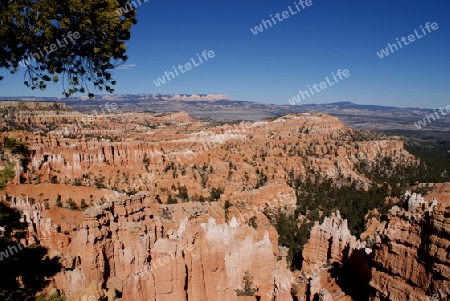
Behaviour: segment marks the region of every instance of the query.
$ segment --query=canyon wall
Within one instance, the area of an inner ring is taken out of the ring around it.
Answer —
[[[377,242],[373,248],[373,261],[371,285],[375,292],[371,300],[429,300],[433,299],[446,300],[450,297],[450,260],[449,256],[450,246],[450,206],[440,203],[431,210],[423,210],[419,208],[410,212],[399,208],[392,209],[389,220],[382,223],[375,235]]]
[[[262,223],[257,229],[241,223],[233,216],[228,223],[217,223],[214,212],[224,212],[219,204],[198,203],[196,204],[162,205],[150,200],[147,192],[142,192],[135,196],[129,197],[121,197],[116,201],[89,208],[83,212],[82,223],[70,225],[68,221],[61,221],[57,224],[49,217],[49,210],[45,210],[40,203],[32,205],[25,200],[13,197],[11,201],[13,206],[23,211],[25,220],[29,223],[27,243],[39,242],[45,246],[50,247],[50,256],[60,256],[63,264],[63,270],[53,278],[54,286],[67,296],[69,301],[82,300],[83,296],[93,296],[98,300],[103,297],[119,297],[121,301],[150,300],[162,301],[167,300],[238,300],[235,290],[241,288],[243,276],[247,270],[253,277],[253,281],[261,300],[271,300],[273,284],[280,277],[285,276],[290,279],[290,271],[277,261],[277,244],[272,243],[270,236],[274,231]],[[70,213],[63,211],[67,220]],[[289,298],[284,300],[293,300],[288,293]]]
[[[52,284],[72,301],[82,300],[86,297],[130,300],[233,300],[290,301],[295,298],[306,300],[350,300],[349,294],[341,289],[335,273],[349,272],[361,288],[371,287],[371,299],[376,300],[407,300],[401,298],[420,298],[442,292],[448,287],[449,213],[442,205],[425,214],[395,210],[381,222],[375,219],[369,220],[366,233],[359,239],[350,234],[346,221],[337,212],[312,228],[309,240],[303,251],[303,270],[292,273],[287,267],[287,251],[278,245],[278,234],[263,212],[265,208],[282,209],[288,212],[295,210],[297,198],[291,182],[295,179],[332,179],[336,185],[348,185],[354,181],[359,188],[367,187],[372,183],[358,167],[362,162],[370,166],[390,157],[392,168],[417,162],[404,148],[403,142],[384,137],[364,136],[346,126],[336,118],[325,114],[289,115],[253,123],[211,125],[192,119],[185,112],[161,115],[142,113],[108,114],[96,117],[58,108],[44,107],[40,113],[32,109],[13,120],[37,128],[27,131],[8,131],[0,133],[0,140],[12,136],[28,143],[31,155],[29,165],[23,166],[14,158],[16,177],[6,190],[13,206],[21,210],[29,226],[26,244],[38,242],[50,249],[50,256],[60,256],[64,269],[52,279]],[[257,291],[255,297],[238,297],[235,290],[240,288],[246,270],[253,276],[253,283]],[[57,195],[80,206],[82,201],[88,201],[88,208],[83,211],[56,207]],[[387,230],[398,221],[403,221],[398,231],[392,233]],[[94,203],[94,196],[104,200]]]
[[[368,222],[366,230],[359,239],[349,234],[346,221],[339,216],[339,212],[324,220],[322,224],[316,223],[312,229],[308,242],[304,247],[299,296],[311,299],[320,298],[340,298],[330,287],[330,276],[341,278],[340,285],[354,299],[367,298],[374,301],[387,300],[397,301],[416,300],[447,300],[450,296],[450,205],[447,201],[441,204],[435,200],[427,202],[419,195],[406,193],[405,198],[406,210],[395,206],[380,220],[373,218]]]

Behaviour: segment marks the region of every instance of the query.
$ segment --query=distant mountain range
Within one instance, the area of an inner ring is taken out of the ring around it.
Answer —
[[[435,121],[427,123],[427,125],[418,130],[414,124],[423,119],[428,114],[434,113],[432,109],[406,108],[401,108],[376,105],[362,105],[349,102],[338,102],[326,104],[283,105],[267,104],[255,102],[234,100],[225,95],[219,94],[123,94],[119,95],[98,95],[91,99],[85,96],[67,98],[47,97],[0,97],[0,100],[53,101],[64,102],[69,108],[86,113],[97,111],[107,102],[117,102],[118,112],[143,112],[148,111],[162,113],[184,111],[197,118],[210,118],[223,121],[234,120],[259,120],[292,113],[326,113],[338,117],[351,127],[387,131],[396,131],[437,132],[441,134],[450,132],[450,114]]]
[[[53,97],[0,97],[0,100],[17,100],[40,101],[69,101],[67,102],[76,101],[112,101],[110,100],[119,101],[140,101],[144,100],[149,101],[156,100],[179,101],[208,101],[227,100],[231,100],[227,95],[221,94],[116,94],[118,95],[110,94],[106,94],[102,95],[97,95],[91,99],[87,96],[69,97],[71,98]]]

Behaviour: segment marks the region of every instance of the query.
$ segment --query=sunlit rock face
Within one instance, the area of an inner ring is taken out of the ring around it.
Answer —
[[[52,285],[73,300],[118,296],[122,300],[248,300],[253,297],[238,297],[235,290],[242,287],[242,280],[247,270],[253,277],[253,284],[257,290],[253,300],[293,301],[294,284],[298,286],[297,298],[347,299],[334,280],[328,281],[329,264],[346,265],[356,261],[361,275],[372,276],[372,284],[380,299],[393,287],[411,275],[415,289],[428,285],[433,292],[445,289],[445,283],[430,280],[436,269],[446,279],[446,241],[441,234],[448,230],[445,213],[435,213],[427,229],[417,219],[400,234],[383,233],[389,223],[406,219],[392,215],[389,222],[372,221],[366,236],[375,240],[375,246],[368,246],[350,234],[346,221],[337,212],[313,227],[303,253],[304,260],[303,271],[292,273],[287,267],[286,252],[278,243],[278,234],[263,212],[266,208],[294,211],[297,201],[294,189],[289,184],[290,178],[319,176],[341,183],[356,182],[359,187],[367,187],[371,182],[354,166],[363,161],[369,165],[387,157],[392,159],[393,167],[416,161],[397,140],[356,139],[354,131],[334,117],[323,114],[307,114],[289,115],[259,122],[211,125],[194,119],[184,112],[162,115],[142,113],[126,113],[91,115],[70,111],[63,107],[26,110],[16,117],[35,126],[35,131],[0,132],[0,138],[14,137],[28,142],[31,154],[27,171],[15,160],[16,177],[5,192],[12,197],[11,204],[23,211],[23,219],[29,224],[27,243],[38,242],[48,247],[50,256],[60,256],[64,270],[52,279]],[[397,250],[393,254],[391,247],[418,248],[415,263]],[[89,205],[85,210],[68,210],[65,201],[71,198],[79,207],[82,199]],[[212,190],[219,187],[224,189],[216,202],[208,202]],[[188,198],[181,201],[179,186],[186,187]],[[54,201],[61,194],[64,208],[57,208]],[[166,205],[169,196],[178,197],[178,204]],[[390,271],[390,259],[400,271]],[[369,266],[368,257],[374,257],[375,266]],[[225,201],[233,205],[225,212]],[[433,233],[428,240],[424,240],[425,233]],[[49,209],[43,204],[47,198]]]
[[[322,224],[316,223],[311,231],[309,240],[304,248],[303,255],[304,259],[300,279],[298,297],[325,299],[338,297],[336,290],[330,289],[330,271],[344,270],[353,288],[363,287],[370,300],[446,300],[450,294],[450,262],[448,250],[450,246],[450,205],[446,203],[439,203],[434,198],[428,201],[415,194],[411,201],[407,192],[406,201],[410,200],[408,211],[394,206],[384,221],[370,220],[365,232],[360,235],[363,240],[357,239],[348,232],[346,221],[339,216],[339,212],[324,220]]]
[[[391,211],[391,215],[386,227],[380,234],[379,242],[373,246],[373,258],[372,277],[370,284],[376,293],[370,300],[383,300],[387,298],[391,300],[427,300],[443,298],[448,298],[450,291],[450,259],[448,255],[450,244],[450,206],[443,204],[436,204],[430,212],[419,210],[405,211],[400,209]]]
[[[311,231],[310,238],[308,242],[305,246],[302,254],[304,259],[302,267],[305,271],[309,270],[313,267],[319,265],[324,265],[330,262],[339,264],[343,263],[344,258],[349,258],[355,247],[361,248],[355,237],[351,235],[350,231],[348,230],[347,221],[342,219],[338,210],[337,213],[325,218],[322,224],[316,223]]]
[[[239,223],[234,216],[228,223],[217,223],[216,219],[206,214],[177,219],[185,212],[197,213],[210,210],[221,210],[220,204],[200,204],[161,205],[152,201],[144,192],[139,195],[131,197],[121,197],[115,201],[87,209],[83,214],[83,219],[76,229],[61,228],[42,216],[44,210],[41,206],[31,205],[25,200],[13,200],[14,206],[24,211],[24,219],[29,223],[28,242],[32,243],[39,239],[41,243],[50,247],[52,256],[61,256],[64,270],[54,277],[54,285],[72,301],[84,295],[91,295],[96,297],[121,295],[123,300],[237,300],[236,290],[242,286],[242,278],[247,270],[252,275],[261,300],[267,300],[273,285],[272,272],[282,270],[290,276],[289,270],[278,266],[274,246],[269,235],[270,227],[262,226],[257,230],[247,225]],[[172,219],[160,218],[168,215],[162,212],[170,212]]]

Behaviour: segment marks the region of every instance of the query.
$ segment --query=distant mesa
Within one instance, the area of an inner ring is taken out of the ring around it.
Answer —
[[[58,97],[1,97],[0,95],[0,100],[9,100],[32,101],[62,101],[66,102],[77,101],[167,101],[217,101],[224,100],[231,101],[231,98],[224,94],[107,94],[103,95],[95,95],[92,99],[84,95],[82,96],[66,98],[63,99]]]
[[[27,101],[23,100],[19,100],[1,101],[0,99],[0,109],[2,109],[10,107],[14,107],[18,109],[25,110],[67,110],[67,105],[63,102],[55,102],[51,101],[45,102]]]
[[[227,95],[221,94],[139,94],[135,95],[127,94],[122,94],[118,95],[102,95],[96,96],[92,99],[84,97],[79,97],[79,100],[87,100],[110,101],[128,101],[132,100],[145,101],[200,101],[209,101],[232,100]],[[72,98],[70,99],[76,100],[76,98]]]
[[[144,95],[138,95],[141,101],[142,100],[155,100],[176,101],[211,101],[228,100],[232,100],[227,95],[221,94],[146,94]]]

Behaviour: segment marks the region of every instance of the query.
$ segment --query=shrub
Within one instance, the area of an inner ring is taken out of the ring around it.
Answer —
[[[243,289],[236,289],[237,296],[254,296],[254,295],[257,290],[256,288],[253,288],[253,276],[250,275],[249,271],[246,271],[244,276],[243,279]]]
[[[187,202],[189,201],[189,197],[186,186],[182,185],[184,186],[178,186],[178,189],[179,193],[175,196],[178,197],[183,201],[181,202]]]
[[[48,295],[42,295],[37,297],[36,300],[37,301],[65,301],[67,300],[65,296],[60,296],[58,292],[56,292],[51,295],[47,296]]]
[[[210,192],[210,194],[209,201],[211,202],[218,201],[221,195],[223,194],[224,190],[225,189],[218,187],[220,188],[214,188],[214,186]]]
[[[148,157],[146,153],[144,153],[144,157],[142,161],[143,164],[147,172],[149,172],[149,169],[148,168],[150,163],[150,159]]]
[[[85,203],[85,199],[81,199],[80,208],[82,210],[84,210],[87,206],[86,201]]]
[[[70,210],[77,210],[78,208],[77,204],[70,198],[65,202],[67,203]]]
[[[15,173],[13,168],[13,164],[9,162],[6,162],[5,167],[3,170],[0,170],[0,190],[4,188],[13,177],[14,177]]]
[[[10,150],[12,154],[16,154],[20,155],[25,156],[28,154],[28,147],[26,143],[24,142],[22,142],[14,138],[5,138],[4,141],[4,147]]]
[[[248,221],[248,225],[252,226],[255,229],[257,229],[257,225],[256,221],[257,217],[255,216],[251,217]]]
[[[177,204],[178,202],[176,198],[172,197],[171,193],[170,195],[169,193],[166,204]]]
[[[232,206],[229,200],[226,200],[224,205],[225,215],[225,219],[227,223],[229,219],[228,215],[230,206],[231,207]]]
[[[61,208],[62,206],[61,195],[58,194],[57,197],[55,204],[56,206]]]

